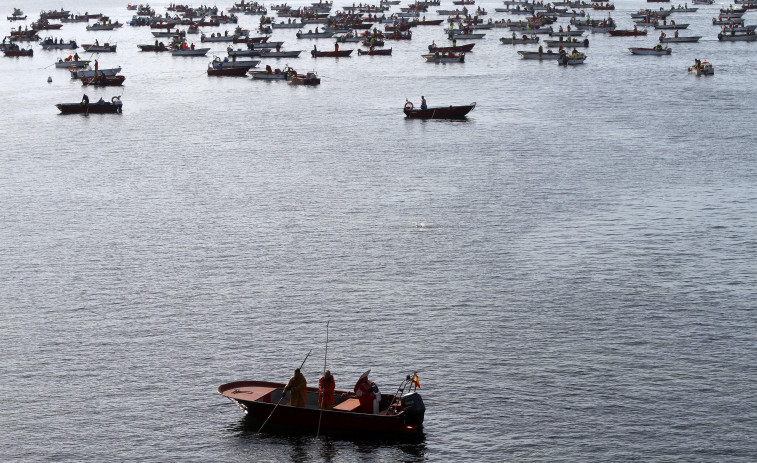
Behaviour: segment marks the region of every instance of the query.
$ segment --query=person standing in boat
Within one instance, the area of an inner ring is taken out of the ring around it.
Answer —
[[[287,391],[291,390],[290,401],[290,406],[301,407],[305,407],[306,401],[307,383],[305,377],[301,373],[299,368],[294,370],[294,374],[286,385],[283,390],[282,397],[286,395]]]
[[[334,395],[335,385],[335,381],[330,371],[326,370],[323,375],[319,380],[318,384],[319,392],[319,405],[321,409],[328,410],[332,410],[335,402]]]
[[[354,388],[354,391],[360,403],[360,411],[364,413],[374,414],[378,414],[379,410],[380,393],[376,384],[368,379],[368,376],[371,370],[368,370],[359,378]]]
[[[421,99],[421,109],[423,110],[427,110],[428,108],[427,103],[425,99],[425,96],[422,96]]]

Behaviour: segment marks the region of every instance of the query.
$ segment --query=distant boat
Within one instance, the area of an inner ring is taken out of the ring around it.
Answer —
[[[381,56],[387,56],[392,54],[392,48],[387,48],[389,49],[374,49],[366,51],[365,51],[358,49],[358,55]]]
[[[661,36],[658,40],[662,43],[689,43],[698,42],[701,36],[691,36],[665,37]]]
[[[712,64],[705,60],[688,68],[688,72],[697,75],[695,76],[708,75],[714,75],[714,68]]]
[[[93,53],[116,52],[117,44],[112,45],[108,43],[104,43],[103,45],[95,44],[82,44],[82,47],[85,51]]]
[[[113,97],[110,102],[101,100],[95,103],[90,103],[85,94],[85,98],[80,103],[60,103],[55,106],[60,110],[62,114],[91,114],[114,113],[121,113],[123,104],[118,96]]]
[[[60,49],[74,49],[79,48],[75,40],[71,40],[68,42],[63,42],[61,39],[57,44],[52,38],[48,38],[40,42],[40,44],[43,50]]]
[[[211,48],[197,48],[193,50],[191,49],[182,50],[184,49],[174,50],[171,51],[172,56],[183,56],[188,57],[201,56],[205,56],[210,49]]]
[[[122,86],[126,76],[119,75],[111,76],[102,76],[98,75],[91,77],[82,77],[81,80],[83,85],[102,86]]]
[[[435,63],[464,63],[465,59],[465,53],[454,53],[448,52],[444,53],[436,52],[432,54],[424,54],[420,55],[428,62]]]
[[[93,77],[96,71],[99,75],[111,76],[115,76],[121,71],[121,67],[114,68],[98,69],[97,71],[90,69],[83,69],[79,70],[75,69],[71,70],[71,79],[80,79],[83,77]]]
[[[348,57],[352,53],[353,49],[345,50],[321,51],[315,49],[311,51],[311,56],[316,57]]]
[[[320,84],[320,79],[317,75],[315,71],[311,71],[304,74],[295,74],[290,77],[290,83],[296,85],[316,86]]]
[[[633,47],[628,49],[632,54],[639,55],[658,55],[656,56],[665,55],[670,55],[672,52],[671,48],[658,46],[651,48],[647,48]]]
[[[3,50],[4,55],[7,57],[33,56],[33,49],[15,48],[17,49],[11,49]]]
[[[66,61],[66,60],[61,59],[55,63],[55,67],[58,68],[73,69],[86,68],[91,62],[87,60],[70,60]]]
[[[475,108],[476,104],[475,102],[469,105],[436,107],[424,109],[415,109],[413,103],[409,101],[406,101],[403,111],[407,118],[416,119],[449,119],[464,118],[469,112]]]

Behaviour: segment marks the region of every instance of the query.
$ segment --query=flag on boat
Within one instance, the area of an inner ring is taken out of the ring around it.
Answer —
[[[420,388],[419,378],[417,374],[415,374],[412,379],[412,381],[416,388]]]

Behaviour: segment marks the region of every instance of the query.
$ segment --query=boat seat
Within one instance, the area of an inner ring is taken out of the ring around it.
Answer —
[[[350,398],[342,402],[334,407],[334,410],[346,411],[350,412],[354,412],[358,410],[360,406],[359,400],[355,398]]]
[[[234,389],[226,393],[229,397],[249,401],[257,401],[262,398],[264,402],[271,403],[271,393],[277,390],[279,388],[262,386],[247,386]]]

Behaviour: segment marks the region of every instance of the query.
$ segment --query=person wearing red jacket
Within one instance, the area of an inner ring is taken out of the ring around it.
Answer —
[[[323,377],[320,378],[318,383],[319,393],[319,403],[321,409],[332,410],[335,402],[334,395],[335,385],[335,381],[329,370],[326,370]]]
[[[378,388],[374,382],[369,380],[368,378],[369,370],[360,376],[354,388],[354,391],[360,403],[360,411],[364,413],[374,414],[378,414],[379,410],[380,394]]]

